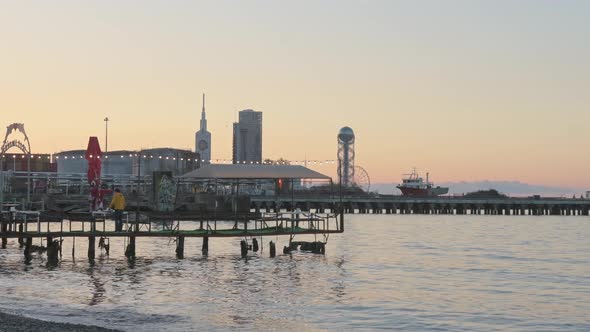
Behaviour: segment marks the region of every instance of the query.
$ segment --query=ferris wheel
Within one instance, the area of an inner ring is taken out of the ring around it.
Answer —
[[[353,184],[367,193],[370,191],[370,180],[368,172],[363,168],[359,166],[354,166],[354,173]]]

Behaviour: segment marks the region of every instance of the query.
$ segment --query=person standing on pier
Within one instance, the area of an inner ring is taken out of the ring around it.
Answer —
[[[114,215],[115,219],[115,231],[117,232],[122,231],[123,221],[122,222],[123,211],[126,205],[125,199],[118,188],[115,188],[115,192],[109,207],[115,211]]]

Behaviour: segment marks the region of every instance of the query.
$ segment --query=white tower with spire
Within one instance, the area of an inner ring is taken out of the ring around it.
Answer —
[[[211,163],[211,133],[207,129],[207,123],[205,109],[205,94],[203,94],[203,100],[201,117],[200,124],[200,129],[195,135],[195,152],[199,153],[202,161],[206,164]]]

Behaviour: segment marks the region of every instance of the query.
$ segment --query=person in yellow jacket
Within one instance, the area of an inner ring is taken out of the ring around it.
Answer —
[[[122,231],[123,221],[122,222],[123,210],[125,209],[126,205],[125,199],[118,188],[116,188],[109,207],[115,211],[114,215],[115,221],[115,231],[117,232]]]

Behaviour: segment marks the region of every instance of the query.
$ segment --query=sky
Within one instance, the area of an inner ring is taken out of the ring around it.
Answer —
[[[590,187],[590,111],[590,1],[501,0],[429,1],[361,0],[303,1],[62,1],[0,0],[0,126],[24,122],[35,153],[46,153],[85,148],[89,136],[97,136],[104,143],[105,117],[109,117],[109,150],[166,147],[194,149],[194,133],[198,130],[202,93],[206,93],[206,105],[213,159],[231,159],[232,124],[239,110],[250,108],[263,112],[263,158],[298,160],[327,160],[336,159],[338,129],[349,125],[356,133],[356,164],[367,170],[372,182],[396,183],[414,167],[435,181],[518,181],[545,185]],[[321,165],[314,169],[335,177],[335,165]]]

